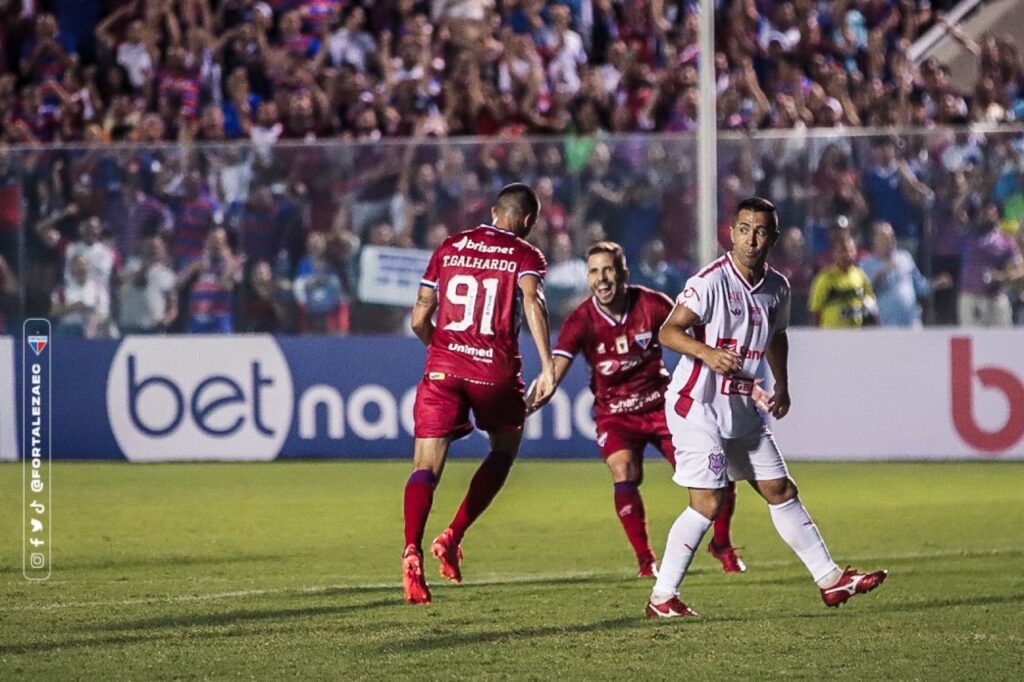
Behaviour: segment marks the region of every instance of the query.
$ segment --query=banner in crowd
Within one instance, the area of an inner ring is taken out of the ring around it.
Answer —
[[[399,337],[279,337],[255,335],[214,337],[128,337],[120,341],[61,341],[53,346],[53,457],[65,459],[127,459],[134,462],[194,460],[263,461],[285,458],[408,458],[412,452],[412,406],[425,352],[416,339]],[[797,330],[791,332],[790,386],[794,404],[790,416],[773,426],[782,451],[790,459],[1024,459],[1024,361],[1021,332],[948,330],[832,332]],[[591,396],[584,362],[578,359],[551,404],[529,420],[522,450],[526,457],[597,458]],[[483,456],[487,450],[486,438],[477,432],[453,446],[453,456]],[[25,350],[4,354],[10,340],[0,345],[1,378]],[[527,381],[535,375],[536,365],[529,340],[524,340]],[[0,397],[9,415],[12,402],[0,381]]]
[[[359,299],[364,302],[409,307],[416,301],[420,281],[427,267],[432,252],[424,250],[387,247],[366,246],[360,251],[358,291]]]

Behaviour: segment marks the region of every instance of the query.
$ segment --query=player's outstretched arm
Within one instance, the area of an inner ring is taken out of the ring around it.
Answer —
[[[787,415],[791,405],[791,401],[788,388],[788,351],[789,347],[788,336],[785,330],[775,331],[768,345],[766,351],[766,358],[774,378],[774,394],[768,399],[767,404],[772,415],[777,419],[781,419]]]
[[[659,331],[659,341],[665,347],[703,362],[713,371],[719,374],[729,374],[742,368],[742,357],[734,351],[724,348],[716,349],[696,339],[687,333],[689,329],[700,322],[698,314],[685,306],[677,304]]]
[[[519,285],[523,293],[523,307],[533,340],[538,352],[541,364],[541,370],[536,381],[536,386],[533,392],[535,402],[542,405],[550,399],[556,387],[554,361],[551,354],[549,316],[543,293],[543,285],[541,279],[533,275],[525,275],[519,279]]]
[[[425,346],[429,344],[435,329],[432,318],[433,314],[437,307],[437,293],[432,287],[421,285],[417,296],[417,300],[412,310],[411,323],[412,330]]]
[[[554,389],[549,397],[542,401],[538,400],[537,395],[537,381],[533,381],[530,385],[527,391],[526,403],[528,415],[538,410],[546,404],[554,394]],[[561,355],[557,355],[553,357],[554,365],[554,388],[557,389],[568,370],[571,365],[571,360]]]

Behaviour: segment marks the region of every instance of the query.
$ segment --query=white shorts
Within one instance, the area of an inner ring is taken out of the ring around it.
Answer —
[[[690,488],[715,489],[726,487],[730,481],[745,480],[774,480],[788,477],[788,470],[772,434],[766,426],[760,431],[738,438],[722,438],[716,423],[708,416],[692,408],[687,418],[681,417],[672,410],[667,408],[667,422],[672,435],[676,458],[676,469],[673,479],[678,485]]]

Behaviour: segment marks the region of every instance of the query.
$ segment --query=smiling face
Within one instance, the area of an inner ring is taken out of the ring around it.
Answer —
[[[616,300],[625,292],[624,287],[626,278],[624,273],[617,270],[613,254],[603,251],[592,253],[587,259],[588,273],[588,285],[598,302],[605,307],[611,307]]]
[[[769,250],[778,236],[769,213],[744,209],[739,212],[731,231],[733,246],[732,255],[734,261],[749,270],[759,270],[763,265],[767,257]]]

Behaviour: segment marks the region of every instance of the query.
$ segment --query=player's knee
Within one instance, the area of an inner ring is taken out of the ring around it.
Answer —
[[[690,502],[689,506],[706,518],[713,520],[718,514],[722,507],[722,491],[716,490],[704,490],[699,494],[695,494],[691,490]]]
[[[787,478],[768,481],[759,481],[759,491],[768,503],[775,505],[782,504],[798,496],[798,489],[794,481],[787,477]]]
[[[504,465],[511,467],[517,456],[517,452],[499,449],[492,449],[487,458],[496,464]]]
[[[609,469],[614,483],[631,483],[639,486],[641,476],[635,467],[631,467],[628,463],[623,462],[614,464],[609,463]]]

